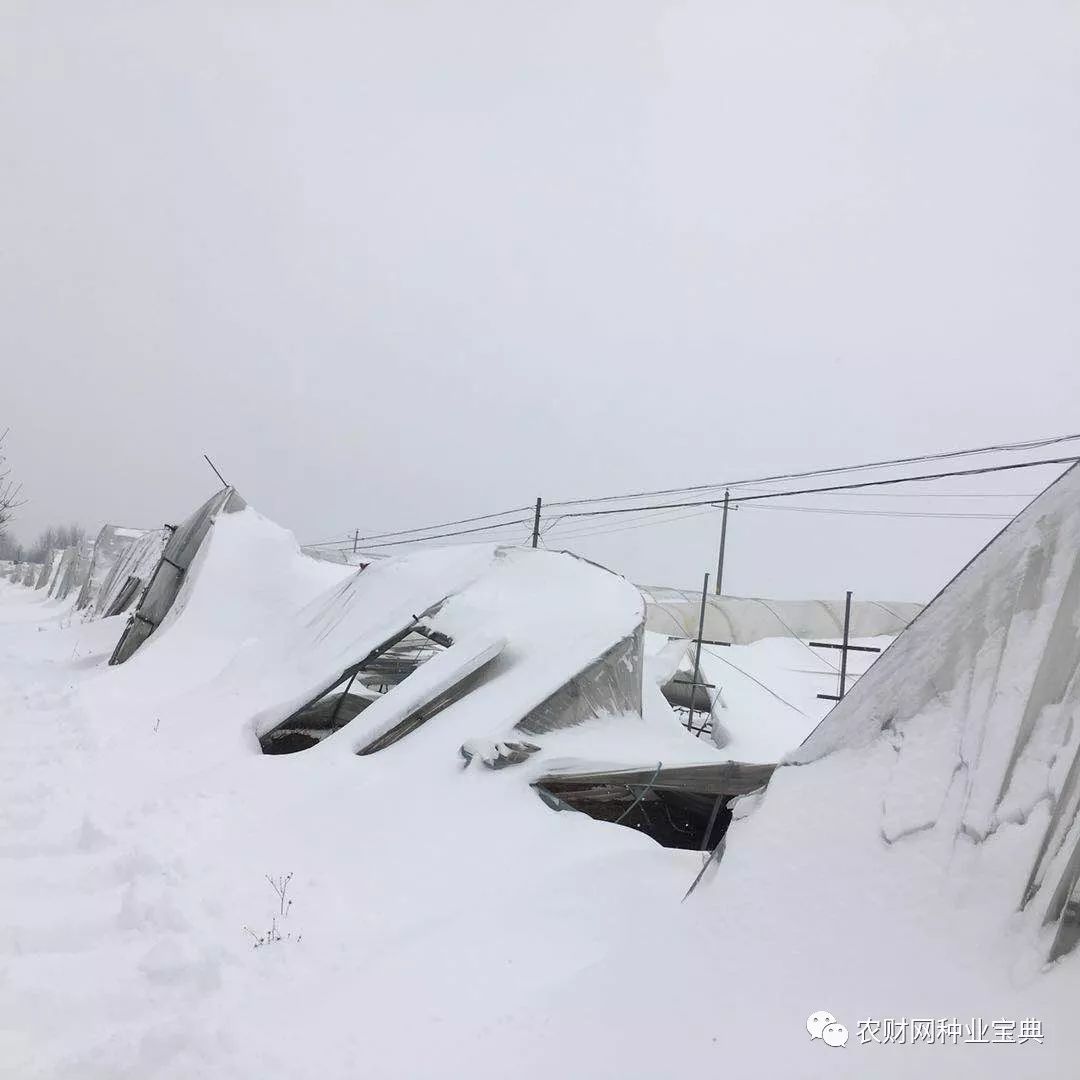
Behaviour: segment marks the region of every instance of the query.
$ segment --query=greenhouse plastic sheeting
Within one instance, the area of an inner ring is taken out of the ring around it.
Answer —
[[[886,738],[895,747],[896,759],[882,803],[881,834],[888,842],[927,828],[939,828],[977,846],[1001,829],[1022,830],[1013,841],[1017,859],[1031,858],[1032,869],[1019,906],[1038,904],[1047,923],[1059,923],[1050,956],[1052,960],[1080,941],[1080,839],[1076,830],[1080,790],[1080,466],[1074,466],[1017,517],[957,575],[861,679],[788,761],[803,765],[839,749],[859,749]],[[1051,807],[1047,824],[1041,825],[1044,805]]]
[[[127,609],[130,603],[117,608],[118,600],[127,589],[127,584],[131,578],[136,580],[136,596],[144,589],[159,562],[168,537],[168,530],[161,529],[140,533],[134,540],[129,540],[119,553],[113,557],[108,572],[95,591],[91,615],[96,618],[119,613]]]
[[[604,715],[640,714],[642,707],[642,684],[644,628],[644,623],[577,674],[516,724],[516,729],[531,734],[538,734],[579,724]]]
[[[177,597],[188,569],[218,514],[237,512],[247,505],[233,488],[227,487],[218,492],[173,532],[158,563],[157,567],[110,660],[110,664],[122,663],[130,657],[164,620]]]
[[[837,639],[843,636],[845,602],[816,600],[797,601],[709,595],[706,600],[704,638],[746,645],[765,638],[791,636],[803,639],[818,638]],[[702,593],[663,587],[641,586],[648,605],[646,629],[674,637],[697,637]],[[889,601],[853,600],[851,607],[850,636],[857,638],[898,635],[922,609],[920,604]]]

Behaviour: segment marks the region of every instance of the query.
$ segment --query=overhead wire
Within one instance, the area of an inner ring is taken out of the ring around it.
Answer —
[[[355,538],[358,543],[364,543],[377,539],[397,537],[422,532],[428,532],[435,529],[450,528],[457,525],[468,524],[480,521],[489,521],[496,518],[506,517],[512,514],[519,513],[532,509],[532,507],[523,506],[502,511],[485,514],[439,523],[407,529],[397,530],[359,536]],[[329,542],[310,544],[304,546],[328,546],[339,541],[327,541]],[[345,539],[350,543],[355,539],[352,535]],[[491,528],[499,527],[494,523]],[[516,524],[515,521],[507,524]]]
[[[899,511],[883,510],[762,505],[745,507],[749,510],[761,510],[835,514],[858,516],[875,516],[895,518],[925,518],[991,520],[1012,520],[1013,514],[988,514],[967,512]],[[719,507],[711,503],[706,506],[685,514],[673,514],[645,521],[637,521],[627,525],[611,527],[587,528],[568,533],[560,533],[559,540],[566,540],[618,533],[653,526],[662,525],[718,512]],[[563,522],[561,517],[555,524]]]
[[[1037,497],[1038,493],[1007,493],[985,492],[933,492],[929,491],[917,492],[884,492],[860,491],[841,492],[837,494],[873,498],[931,498],[954,499],[990,499],[999,498],[1032,499]]]
[[[885,605],[877,601],[872,600],[868,602],[871,603],[885,611],[890,615],[898,619],[902,622],[907,622],[904,619]]]
[[[754,676],[747,672],[731,661],[713,650],[709,650],[706,646],[706,650],[717,659],[724,663],[755,683],[779,701],[800,714],[805,717],[806,715],[803,711],[774,691]]]
[[[768,511],[795,512],[823,514],[833,514],[855,516],[879,516],[893,518],[927,518],[989,520],[1010,520],[1016,515],[1006,514],[994,514],[951,512],[884,510],[819,507],[804,507],[785,505],[770,505],[768,506],[750,506],[743,509],[757,511],[764,510]]]
[[[375,543],[366,543],[364,538],[359,538],[358,543],[366,548],[380,548],[420,542],[450,537],[487,532],[500,528],[507,528],[523,524],[525,521],[513,521],[496,524],[452,531],[426,536]],[[347,543],[354,543],[351,539]]]
[[[679,492],[688,493],[734,487],[745,488],[805,477],[847,473],[913,463],[998,452],[1027,450],[1080,439],[1080,435],[1065,435],[1044,439],[987,446],[828,468],[802,471],[693,487],[661,489],[624,495],[549,502],[546,507],[584,506]],[[1056,464],[1074,464],[1078,457],[1064,457],[1010,463],[985,467],[791,490],[738,494],[729,500],[729,505],[796,495],[837,493],[847,495],[958,498],[1031,498],[1027,495],[961,494],[935,492],[903,493],[868,491],[862,489],[966,476],[972,476]],[[502,521],[498,519],[533,510],[530,505],[405,529],[350,536],[303,545],[309,547],[341,547],[361,544],[368,548],[385,547],[497,530],[518,524],[517,520]],[[721,500],[716,498],[647,505],[621,506],[564,512],[558,515],[553,527],[561,525],[565,519],[627,514],[700,507],[716,508]],[[456,525],[472,525],[477,522],[490,523],[470,529],[455,530]],[[817,512],[825,512],[814,508],[803,508]],[[394,539],[397,543],[378,543]],[[840,507],[831,512],[842,512]],[[919,515],[930,516],[930,511]]]
[[[864,481],[816,488],[807,488],[781,492],[773,492],[738,496],[729,500],[730,505],[794,495],[815,494],[954,477],[990,474],[1010,470],[1058,464],[1075,464],[1080,458],[1068,457],[982,467],[977,469],[957,470],[942,473]],[[672,509],[702,506],[718,506],[722,499],[711,499],[653,505],[649,507],[626,508],[622,507],[567,512],[564,516],[570,518],[607,516],[649,509]]]
[[[600,496],[550,502],[546,505],[561,507],[683,493],[691,493],[779,481],[859,471],[1000,452],[1017,452],[1080,440],[1080,433],[1009,443],[994,444],[972,448],[944,451],[906,457],[880,460],[864,463],[777,474],[753,478],[745,478],[708,484],[625,493],[620,495]]]
[[[302,546],[306,548],[317,547],[328,547],[346,543],[353,544],[353,536],[349,536],[322,541],[305,543]]]
[[[582,529],[573,533],[560,534],[559,540],[565,540],[623,532],[651,526],[663,525],[686,519],[716,513],[718,508],[710,506],[704,509],[699,509],[690,513],[670,515],[645,521],[636,521],[626,525],[606,526]]]

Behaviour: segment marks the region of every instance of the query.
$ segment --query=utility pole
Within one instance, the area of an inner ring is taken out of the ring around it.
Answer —
[[[699,627],[697,636],[693,677],[690,690],[690,698],[688,724],[688,729],[693,732],[693,726],[696,690],[699,684],[700,674],[700,661],[709,579],[709,573],[705,572],[704,578],[699,617]]]
[[[356,554],[358,549],[359,530],[357,528],[354,532],[353,543],[353,553]]]
[[[715,586],[715,594],[718,598],[721,594],[725,552],[730,492],[725,490],[723,505],[720,542],[717,572]]]
[[[537,497],[535,505],[534,519],[531,545],[535,550],[538,546],[542,501],[541,497]]]

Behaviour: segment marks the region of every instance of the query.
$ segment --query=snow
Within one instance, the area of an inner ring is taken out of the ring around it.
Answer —
[[[17,1077],[125,1077],[352,1076],[459,1075],[483,1026],[515,997],[530,997],[605,954],[615,942],[631,942],[642,910],[658,918],[692,871],[692,862],[631,832],[551,813],[517,774],[465,768],[441,737],[433,754],[412,740],[440,735],[435,723],[375,758],[328,754],[262,757],[230,738],[190,738],[199,716],[157,716],[143,679],[166,680],[165,653],[176,647],[178,680],[191,646],[183,626],[200,594],[196,588],[182,618],[120,669],[102,666],[119,631],[117,619],[28,634],[33,625],[4,625],[3,698],[20,706],[3,728],[4,812],[0,851],[11,887],[1,896],[5,977],[0,986],[9,1038],[3,1056]],[[241,927],[267,925],[276,904],[263,875],[294,871],[290,923],[303,938],[255,950]],[[633,909],[580,916],[581,890],[637,893]],[[26,590],[4,583],[1,611],[21,614]],[[119,690],[100,708],[103,683],[119,683],[139,696],[122,710]]]
[[[722,759],[761,763],[775,762],[798,747],[833,707],[834,702],[816,697],[820,693],[835,694],[839,686],[839,650],[810,647],[809,641],[785,633],[781,636],[763,636],[746,645],[718,646],[703,645],[701,652],[701,681],[712,686],[714,732],[718,732]],[[647,631],[645,647],[648,683],[660,687],[679,673],[680,679],[692,679],[696,642]],[[850,652],[847,685],[850,689],[875,658],[873,654]],[[852,645],[883,650],[894,640],[890,637],[851,638]],[[820,640],[838,645],[841,640],[824,637]],[[666,704],[658,707],[666,713]]]
[[[837,753],[808,768],[779,770],[755,812],[732,827],[723,861],[693,896],[664,923],[643,922],[635,947],[609,957],[531,1008],[518,1049],[536,1077],[552,1071],[566,1047],[574,1047],[575,1075],[676,1075],[683,1068],[744,1076],[1003,1077],[1047,1078],[1072,1075],[1080,1045],[1073,1016],[1080,980],[1075,956],[1046,973],[1014,929],[1015,903],[1028,868],[1018,857],[1023,844],[1019,829],[1003,831],[988,846],[978,875],[941,873],[943,862],[965,867],[972,851],[939,834],[924,831],[890,847],[872,831],[893,762],[892,750],[884,745]],[[860,1045],[854,1035],[860,1020],[872,1018],[1041,1018],[1046,1039],[1042,1045]],[[824,1006],[848,1026],[853,1038],[842,1052],[811,1044],[803,1025],[808,1014]]]
[[[87,706],[102,714],[142,701],[165,724],[181,723],[190,740],[232,738],[258,750],[255,740],[338,680],[343,671],[423,616],[431,629],[449,635],[457,642],[446,654],[423,665],[400,691],[377,703],[314,752],[352,756],[358,748],[466,674],[477,653],[486,663],[510,641],[488,678],[469,694],[467,711],[454,703],[440,715],[439,731],[460,739],[495,734],[501,736],[586,666],[637,629],[643,618],[643,603],[636,589],[617,576],[569,555],[478,545],[418,553],[376,563],[360,571],[301,556],[291,535],[250,509],[217,517],[188,574],[179,595],[161,626],[117,673],[86,688]],[[589,619],[572,614],[578,604],[596,609]]]
[[[362,571],[304,558],[284,531],[249,509],[217,519],[166,622],[124,666],[105,664],[125,620],[71,621],[70,604],[0,580],[0,1076],[29,1080],[239,1080],[243,1078],[657,1076],[1062,1077],[1080,1060],[1080,955],[1047,967],[1040,908],[1016,912],[1036,847],[1051,817],[1046,791],[1063,785],[1071,716],[1039,661],[1054,634],[1072,527],[1062,524],[1039,589],[1013,589],[1021,603],[969,595],[936,630],[936,604],[918,619],[934,636],[905,635],[758,796],[742,801],[722,859],[682,904],[702,856],[659,847],[642,833],[547,809],[528,786],[542,772],[581,765],[774,759],[814,725],[836,678],[796,640],[774,638],[719,651],[705,662],[725,701],[734,742],[720,751],[678,728],[656,685],[673,660],[651,639],[642,716],[616,715],[532,738],[542,749],[523,764],[496,771],[463,763],[456,749],[467,739],[503,740],[523,713],[637,624],[641,597],[623,580],[562,555],[469,546],[380,561]],[[432,619],[474,658],[499,645],[486,695],[464,698],[384,752],[357,758],[348,727],[303,754],[261,756],[255,736],[394,629],[449,597]],[[861,1018],[900,1017],[1040,1017],[1046,1040],[1018,1045],[860,1045],[854,1034]],[[853,1033],[844,1049],[809,1039],[805,1017],[825,1009]],[[291,873],[287,918],[265,877]],[[953,776],[975,744],[982,755],[968,787]],[[275,918],[283,939],[255,948],[245,926],[262,935]],[[746,676],[755,674],[797,708],[781,705]],[[1017,582],[1008,556],[991,572]]]
[[[774,762],[796,748],[828,713],[835,703],[817,697],[818,693],[837,694],[840,651],[811,648],[806,641],[789,637],[767,637],[745,646],[715,647],[703,646],[701,660],[702,678],[716,687],[719,698],[712,715],[730,737],[722,748],[726,758],[752,762]],[[875,657],[871,653],[848,653],[848,690]],[[885,649],[893,638],[853,638],[850,644]],[[692,670],[692,656],[687,670]]]

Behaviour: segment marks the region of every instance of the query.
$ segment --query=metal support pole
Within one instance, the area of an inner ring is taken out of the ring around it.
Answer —
[[[721,532],[715,590],[717,596],[721,596],[726,540],[726,532],[728,519],[729,501],[730,492],[725,490],[723,505]]]
[[[705,572],[704,578],[699,617],[699,627],[696,642],[696,647],[693,677],[691,685],[688,725],[688,729],[692,731],[695,708],[694,704],[700,673],[700,661],[707,597],[708,593],[709,573]]]
[[[629,807],[627,807],[613,823],[617,824],[621,823],[630,813],[637,806],[638,806],[648,793],[660,772],[662,768],[662,762],[658,762],[656,769],[648,782],[637,795]]]
[[[229,486],[227,482],[221,474],[220,472],[208,456],[204,453],[204,458],[211,468],[214,471],[218,478],[225,487]]]
[[[345,689],[341,694],[336,702],[332,712],[329,725],[332,732],[336,729],[335,725],[342,706],[352,687],[361,669],[358,667],[353,673]]]
[[[542,499],[537,496],[535,507],[531,546],[535,549],[538,547]]]
[[[842,700],[846,691],[846,675],[849,639],[852,590],[846,593],[843,641],[841,653],[841,661],[839,693],[839,699]]]
[[[722,794],[717,796],[712,809],[706,830],[703,837],[701,849],[703,852],[708,850],[708,843],[711,838],[720,807],[725,798]]]
[[[358,547],[359,530],[357,528],[354,532],[353,543],[353,553],[356,554]]]

